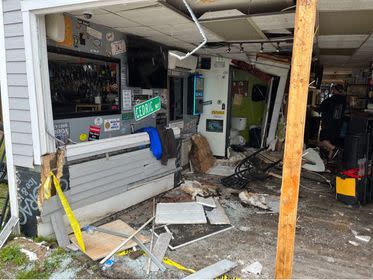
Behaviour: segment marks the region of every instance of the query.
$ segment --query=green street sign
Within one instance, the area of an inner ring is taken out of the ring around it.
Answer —
[[[137,121],[149,116],[150,115],[156,112],[161,109],[161,101],[159,96],[158,96],[141,103],[134,106],[134,112],[135,120]]]

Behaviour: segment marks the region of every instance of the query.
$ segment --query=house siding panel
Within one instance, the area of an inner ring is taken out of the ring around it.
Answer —
[[[6,61],[8,84],[10,114],[12,137],[14,164],[18,166],[33,168],[33,151],[32,140],[31,117],[28,92],[28,87],[26,71],[25,42],[24,42],[21,6],[19,0],[3,0],[3,7],[4,31],[5,37]]]

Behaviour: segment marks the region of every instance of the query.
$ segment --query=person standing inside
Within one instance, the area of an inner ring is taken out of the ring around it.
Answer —
[[[338,152],[336,145],[341,132],[346,105],[346,97],[343,85],[338,84],[334,86],[332,92],[332,96],[324,100],[320,105],[318,110],[321,114],[321,126],[320,139],[319,146],[323,148],[328,151],[328,155],[329,159],[334,158]]]

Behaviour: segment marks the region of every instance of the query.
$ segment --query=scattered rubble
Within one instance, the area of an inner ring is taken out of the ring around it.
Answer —
[[[251,273],[256,275],[260,275],[262,271],[262,264],[259,262],[257,261],[248,265],[244,268],[241,271],[241,272],[246,273]]]
[[[357,243],[357,242],[349,240],[348,242],[352,245],[356,247],[360,245]]]
[[[219,192],[219,187],[214,185],[208,184],[201,184],[200,182],[196,181],[190,181],[186,180],[181,186],[181,190],[190,195],[191,195],[193,200],[195,200],[197,196],[205,197],[212,196],[218,196]]]
[[[267,211],[271,211],[273,213],[278,213],[279,211],[279,198],[280,197],[266,194],[261,194],[245,191],[243,191],[239,194],[239,198],[243,204],[253,206]],[[256,212],[259,213],[266,213],[264,212]]]
[[[355,235],[355,238],[359,240],[367,243],[369,242],[371,238],[370,236],[362,235]]]
[[[29,261],[33,261],[31,262],[38,260],[38,259],[37,255],[33,252],[23,248],[21,248],[20,251],[26,255],[28,257]]]

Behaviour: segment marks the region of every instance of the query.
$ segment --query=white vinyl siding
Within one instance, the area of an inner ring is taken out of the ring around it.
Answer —
[[[31,122],[31,118],[26,70],[25,48],[22,18],[22,14],[20,8],[20,0],[3,0],[3,7],[5,42],[6,63],[8,84],[9,100],[10,120],[12,135],[12,140],[14,163],[17,166],[33,168],[33,148]]]

